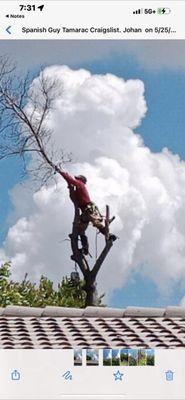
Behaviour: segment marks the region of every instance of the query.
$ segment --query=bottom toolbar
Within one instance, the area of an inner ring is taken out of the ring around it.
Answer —
[[[9,400],[16,399],[23,400],[42,399],[46,400],[53,399],[113,399],[169,399],[184,399],[185,389],[185,349],[171,350],[142,350],[106,349],[102,350],[90,349],[87,350],[76,349],[72,350],[0,350],[0,399]],[[147,363],[149,359],[150,364]]]

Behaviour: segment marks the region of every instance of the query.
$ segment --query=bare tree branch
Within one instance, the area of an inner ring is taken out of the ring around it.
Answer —
[[[42,69],[37,82],[37,88],[32,84],[32,80],[29,72],[25,77],[21,78],[15,74],[15,66],[9,62],[8,57],[0,57],[0,149],[0,160],[10,157],[20,155],[23,159],[25,155],[34,154],[34,162],[31,171],[34,176],[34,165],[35,171],[39,172],[39,178],[44,184],[53,177],[54,169],[57,173],[61,171],[61,167],[55,168],[56,164],[72,162],[72,154],[65,154],[62,148],[58,149],[52,140],[54,132],[46,128],[46,120],[52,108],[55,99],[61,89],[58,80],[49,78]]]

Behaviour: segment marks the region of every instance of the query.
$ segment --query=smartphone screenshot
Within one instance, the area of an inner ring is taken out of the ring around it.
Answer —
[[[184,23],[185,1],[71,0],[34,0],[28,1],[0,0],[0,400],[185,400],[185,27]]]

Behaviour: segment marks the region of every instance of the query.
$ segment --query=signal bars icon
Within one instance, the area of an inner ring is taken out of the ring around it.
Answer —
[[[142,14],[143,13],[143,9],[141,8],[139,9],[138,9],[134,11],[133,10],[133,14]]]

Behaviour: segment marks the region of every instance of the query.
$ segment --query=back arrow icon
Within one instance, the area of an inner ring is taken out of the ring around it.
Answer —
[[[13,33],[10,31],[11,27],[12,26],[8,26],[6,29],[6,32],[9,34]]]

